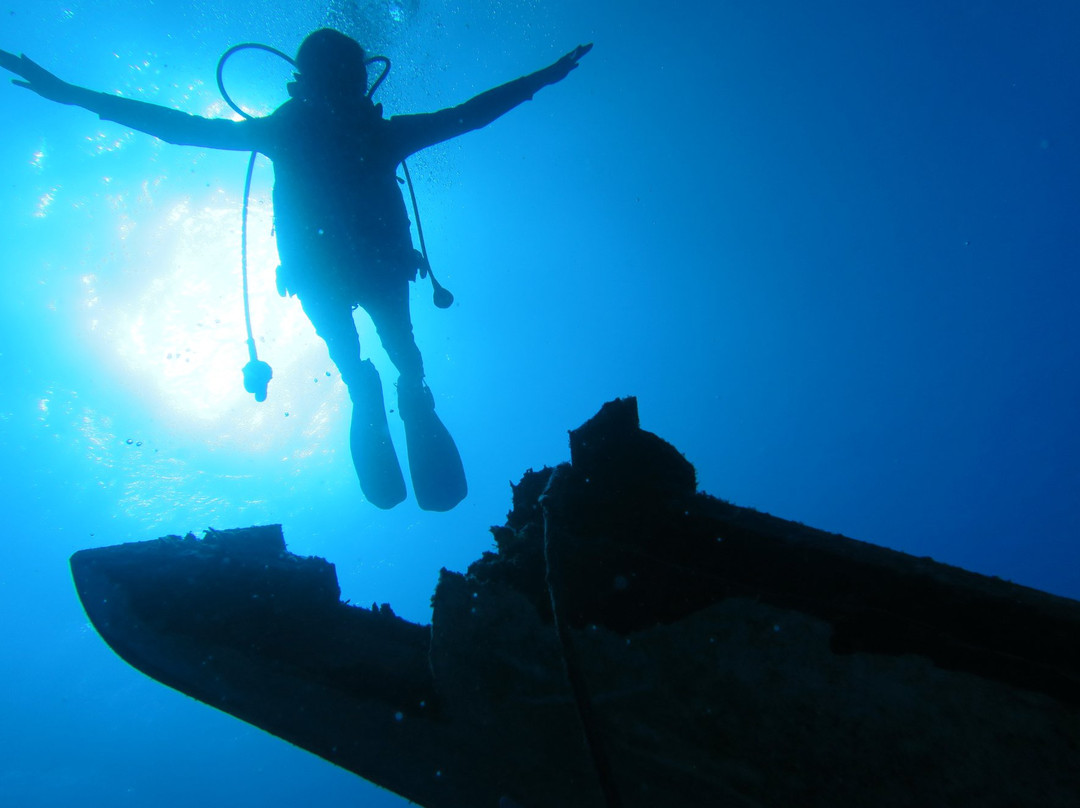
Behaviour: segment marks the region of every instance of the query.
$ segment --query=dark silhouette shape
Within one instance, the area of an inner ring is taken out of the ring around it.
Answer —
[[[1080,787],[1080,603],[826,532],[721,501],[697,490],[694,467],[671,444],[640,427],[636,400],[621,398],[570,434],[570,462],[524,474],[504,525],[493,529],[497,552],[485,552],[464,574],[443,570],[433,597],[431,626],[408,623],[385,604],[367,609],[343,602],[332,563],[288,553],[280,525],[221,531],[85,550],[70,558],[74,583],[91,623],[122,658],[154,678],[342,766],[427,808],[777,807],[834,808],[1076,806]]]
[[[321,29],[307,36],[297,52],[295,81],[288,86],[291,99],[265,118],[237,121],[205,118],[152,104],[93,91],[64,82],[26,57],[0,51],[0,66],[22,78],[12,82],[56,102],[84,107],[98,115],[178,145],[260,152],[273,160],[275,225],[280,259],[278,289],[297,296],[348,387],[353,406],[350,446],[363,493],[379,508],[391,508],[406,498],[404,480],[390,437],[379,375],[371,361],[362,358],[352,311],[360,306],[369,314],[398,373],[399,410],[404,420],[413,487],[420,508],[443,511],[454,507],[468,492],[458,449],[434,410],[434,400],[425,382],[422,357],[413,337],[407,285],[422,268],[422,256],[413,248],[408,217],[395,169],[405,158],[425,148],[489,124],[542,89],[565,78],[592,46],[579,46],[548,67],[485,92],[460,105],[432,113],[383,118],[381,105],[374,104],[367,93],[367,56],[360,43],[333,29]],[[247,390],[265,398],[265,370],[256,367],[244,374]]]

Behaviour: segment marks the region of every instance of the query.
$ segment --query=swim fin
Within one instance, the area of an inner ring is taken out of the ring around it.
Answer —
[[[399,411],[405,425],[408,459],[415,497],[420,508],[430,511],[449,511],[465,498],[468,490],[463,465],[454,440],[435,412],[431,390],[425,384],[407,384],[399,381],[398,390]]]
[[[381,381],[378,372],[369,359],[361,362],[361,377],[355,391],[350,388],[353,399],[353,407],[350,436],[350,445],[353,462],[363,493],[372,504],[381,509],[391,509],[406,498],[406,490],[403,476],[388,428]]]

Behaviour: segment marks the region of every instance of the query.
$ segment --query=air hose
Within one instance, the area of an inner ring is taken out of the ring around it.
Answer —
[[[421,250],[422,263],[420,269],[420,278],[429,277],[433,290],[433,301],[437,308],[449,308],[454,302],[454,295],[439,283],[432,272],[427,252],[415,193],[407,163],[403,160],[401,164],[410,194]]]
[[[254,395],[257,402],[264,402],[267,397],[267,388],[273,374],[270,365],[258,358],[251,322],[249,297],[247,255],[247,229],[251,182],[257,153],[253,151],[248,161],[243,192],[241,232],[241,258],[243,301],[249,361],[242,370],[245,390]],[[216,77],[219,90],[226,103],[235,111],[246,119],[253,117],[236,104],[229,95],[224,86],[223,71],[228,58],[239,50],[250,49],[264,50],[280,57],[295,66],[295,61],[281,51],[259,43],[244,43],[230,48],[223,53],[217,65]]]
[[[247,263],[247,225],[251,183],[257,152],[252,152],[247,165],[242,204],[241,247],[242,283],[245,321],[249,361],[243,369],[244,385],[246,391],[254,395],[257,402],[265,401],[267,396],[267,386],[272,377],[272,370],[269,364],[258,359],[251,323]],[[411,198],[421,249],[421,277],[430,277],[435,305],[440,308],[448,308],[453,302],[453,295],[437,281],[431,269],[424,240],[415,193],[406,162],[401,161]],[[261,43],[242,43],[231,47],[222,54],[217,65],[216,76],[218,88],[222,97],[229,107],[246,119],[254,118],[234,102],[224,86],[223,73],[226,62],[236,52],[249,49],[262,50],[278,56],[294,67],[296,63],[294,59],[280,50]],[[379,61],[386,66],[365,95],[370,98],[386,78],[391,68],[390,60],[384,56],[373,56],[365,61],[365,66]]]

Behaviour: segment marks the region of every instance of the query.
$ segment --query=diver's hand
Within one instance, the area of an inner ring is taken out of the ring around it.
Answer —
[[[592,49],[594,44],[590,43],[585,45],[580,45],[565,55],[549,67],[545,69],[546,78],[548,79],[547,83],[552,84],[562,80],[574,69],[578,67],[579,60]]]
[[[74,103],[73,92],[76,88],[60,79],[24,55],[16,56],[0,49],[0,67],[18,75],[21,79],[12,79],[13,84],[33,91],[47,99],[66,104]]]

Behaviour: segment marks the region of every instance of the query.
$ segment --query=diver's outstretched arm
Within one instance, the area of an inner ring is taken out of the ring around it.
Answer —
[[[192,145],[210,148],[241,150],[256,150],[258,146],[253,137],[252,127],[244,126],[244,122],[204,118],[154,104],[93,91],[65,82],[24,55],[18,56],[0,49],[0,67],[22,78],[12,80],[13,84],[28,89],[49,100],[68,105],[78,106],[96,113],[101,117],[141,131],[177,145]]]
[[[540,73],[547,72],[547,77],[546,84],[552,84],[562,80],[574,69],[578,68],[578,63],[582,57],[588,53],[593,47],[593,43],[578,46]]]
[[[24,55],[19,56],[0,49],[0,67],[21,77],[21,79],[12,79],[13,84],[33,91],[45,98],[64,104],[77,104],[78,88],[61,80]]]
[[[559,82],[578,66],[579,60],[592,49],[593,44],[578,46],[549,66],[540,70],[487,91],[458,106],[428,114],[395,116],[390,121],[398,130],[394,140],[402,151],[400,160],[426,147],[464,133],[484,127],[530,98],[543,87]]]

